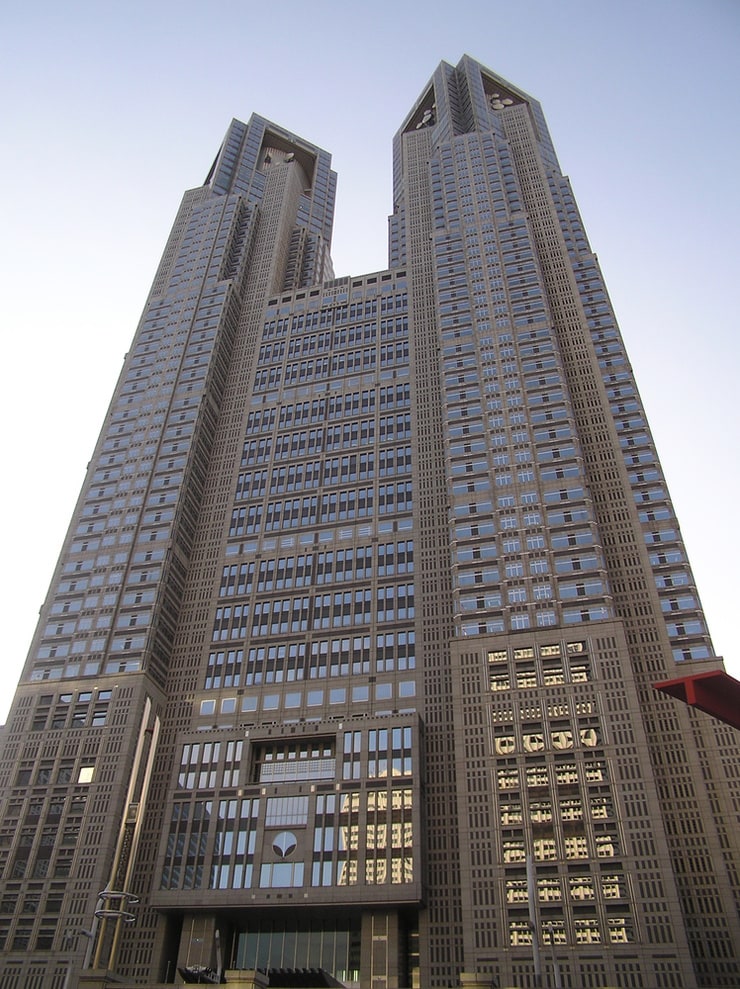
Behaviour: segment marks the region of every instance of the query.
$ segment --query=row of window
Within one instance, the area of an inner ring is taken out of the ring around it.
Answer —
[[[280,429],[325,422],[336,418],[376,412],[376,407],[380,412],[410,407],[410,384],[406,382],[361,391],[343,392],[333,395],[317,397],[310,401],[306,400],[269,408],[260,408],[250,412],[247,421],[246,436],[273,430],[276,423]]]
[[[352,325],[343,330],[331,332],[321,332],[300,337],[292,337],[289,341],[283,338],[264,343],[259,347],[258,360],[260,366],[286,358],[291,359],[307,357],[327,352],[333,358],[348,354],[345,348],[365,344],[375,344],[378,336],[378,323],[365,323]],[[396,352],[408,357],[408,344],[403,339],[388,343],[381,343],[380,348],[381,364]],[[390,327],[393,336],[407,336],[407,325],[399,331],[393,322]],[[388,337],[389,321],[384,320],[386,332],[384,336]]]
[[[319,460],[295,463],[274,468],[269,472],[265,469],[244,472],[237,477],[236,501],[262,497],[268,490],[270,494],[297,491],[353,482],[407,473],[411,471],[411,446],[380,449]]]
[[[214,699],[201,700],[199,709],[201,716],[230,715],[238,713],[247,714],[254,714],[259,710],[264,714],[273,715],[281,709],[286,712],[299,712],[306,708],[323,708],[327,702],[331,705],[339,705],[367,703],[371,701],[388,705],[394,700],[394,686],[391,682],[372,685],[362,684],[351,687],[334,687],[327,691],[322,688],[288,691],[283,694],[263,694],[260,700],[257,696],[235,697],[224,697],[218,702]],[[400,704],[407,706],[412,702],[416,692],[415,680],[398,681],[395,687],[395,694]]]
[[[315,456],[324,452],[346,449],[351,451],[360,446],[374,445],[377,437],[386,442],[403,440],[411,436],[410,417],[406,415],[400,417],[387,417],[380,423],[374,419],[355,420],[313,429],[278,435],[274,440],[270,437],[247,440],[243,449],[241,467],[251,467],[286,459],[292,459]],[[320,471],[324,468],[319,462],[314,469]]]
[[[408,305],[407,293],[403,291],[394,293],[389,285],[389,290],[384,289],[378,301],[378,296],[370,296],[360,301],[344,305],[338,297],[336,301],[330,297],[324,300],[326,305],[320,309],[307,312],[298,312],[292,315],[270,316],[264,324],[263,333],[268,336],[296,335],[304,331],[313,331],[330,327],[335,323],[368,319],[379,314],[386,316],[391,313],[406,310]],[[393,324],[393,319],[385,319],[380,322]]]
[[[368,587],[326,595],[257,601],[251,611],[247,603],[217,607],[212,634],[212,642],[237,639],[242,640],[248,636],[279,635],[328,628],[346,628],[378,622],[404,621],[414,617],[414,600],[413,585],[391,585],[373,589]],[[489,600],[490,596],[481,598],[482,603]]]
[[[379,348],[371,347],[358,350],[336,353],[331,356],[312,358],[287,363],[284,367],[280,364],[275,364],[270,367],[262,367],[255,375],[253,390],[255,394],[265,390],[277,389],[282,385],[288,386],[303,385],[313,381],[322,381],[342,375],[348,375],[372,372],[376,367],[387,368],[396,365],[407,366],[409,357],[409,344],[407,339],[395,342],[381,344]],[[272,357],[281,357],[279,352]]]
[[[294,528],[309,528],[314,526],[371,517],[375,514],[376,504],[378,514],[385,514],[409,512],[412,508],[412,482],[408,480],[365,488],[353,488],[297,498],[246,505],[232,509],[229,537]]]

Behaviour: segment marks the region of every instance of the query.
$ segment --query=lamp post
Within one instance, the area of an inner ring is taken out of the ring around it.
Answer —
[[[526,859],[527,884],[528,896],[529,922],[532,938],[534,969],[534,985],[539,989],[543,986],[543,979],[539,940],[539,926],[537,914],[537,890],[533,856],[528,855]],[[555,989],[562,989],[562,982],[559,964],[557,958],[553,925],[549,923],[545,926],[549,934],[554,978]]]
[[[536,897],[537,893],[533,859],[532,855],[527,855],[526,860],[527,887],[528,895],[529,925],[531,931],[534,968],[534,984],[537,989],[541,989],[543,984],[539,942],[538,926],[536,907]]]
[[[550,936],[551,953],[555,985],[555,989],[562,989],[562,983],[560,970],[556,952],[554,933],[554,928],[551,923],[547,925],[547,929]]]
[[[62,950],[70,952],[67,962],[67,967],[62,989],[69,989],[73,965],[74,941],[73,935],[68,930],[64,935],[62,941]]]

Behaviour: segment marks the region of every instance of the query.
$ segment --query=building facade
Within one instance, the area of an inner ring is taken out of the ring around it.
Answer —
[[[320,969],[344,985],[375,989],[456,985],[535,986],[539,944],[545,985],[552,984],[554,957],[566,987],[730,987],[740,983],[740,753],[731,729],[654,691],[655,681],[722,665],[713,652],[677,523],[604,282],[536,100],[466,56],[456,67],[442,63],[396,134],[387,270],[335,279],[329,255],[336,179],[327,153],[261,117],[233,122],[204,185],[185,194],[93,455],[2,739],[0,755],[0,989],[63,989],[94,979],[132,986],[175,983],[186,970],[266,971],[273,985],[302,985],[295,970]]]

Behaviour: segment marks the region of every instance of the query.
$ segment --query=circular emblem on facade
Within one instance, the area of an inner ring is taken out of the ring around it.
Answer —
[[[278,833],[273,840],[273,851],[281,858],[286,858],[292,854],[296,847],[297,843],[297,837],[291,832],[286,831]]]

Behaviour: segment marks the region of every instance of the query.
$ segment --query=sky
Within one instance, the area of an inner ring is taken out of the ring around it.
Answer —
[[[660,454],[715,645],[729,671],[740,678],[740,636],[735,618],[740,537],[736,525],[740,435],[738,302],[740,205],[740,133],[737,104],[740,87],[740,2],[736,0],[558,0],[351,3],[235,0],[130,0],[126,3],[43,0],[0,10],[0,108],[4,149],[0,159],[0,320],[3,344],[1,402],[3,565],[0,569],[0,723],[4,720],[99,429],[183,191],[203,182],[231,118],[259,113],[331,152],[339,177],[333,255],[337,275],[358,274],[386,267],[392,137],[442,59],[454,64],[466,52],[541,101],[564,173],[570,176],[592,246],[599,256]]]

